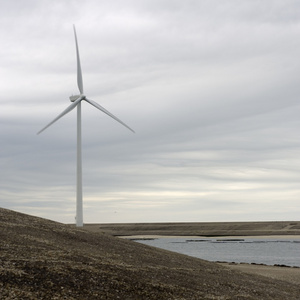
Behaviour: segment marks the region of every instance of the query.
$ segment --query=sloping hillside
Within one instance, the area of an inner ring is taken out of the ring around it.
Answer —
[[[0,208],[0,262],[0,299],[161,299],[296,299],[300,298],[299,286],[269,279],[262,277],[240,273],[213,263],[150,247],[130,241],[115,238],[105,234],[89,232],[58,223],[22,214]]]

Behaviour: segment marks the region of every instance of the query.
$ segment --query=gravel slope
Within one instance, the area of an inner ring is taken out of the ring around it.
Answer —
[[[290,299],[300,299],[300,292],[299,285],[255,275],[246,274],[235,271],[217,264],[150,247],[130,241],[117,238],[104,234],[89,232],[51,221],[22,214],[0,208],[0,299],[161,299]]]

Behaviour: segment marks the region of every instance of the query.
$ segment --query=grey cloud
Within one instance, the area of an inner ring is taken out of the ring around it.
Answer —
[[[76,111],[74,110],[37,137],[37,132],[69,105],[68,97],[78,91],[76,83],[76,63],[72,23],[77,25],[85,92],[135,130],[137,134],[132,134],[120,125],[87,105],[83,105],[83,153],[85,222],[196,221],[296,219],[299,212],[296,205],[299,194],[298,150],[299,108],[298,102],[299,40],[299,5],[297,1],[242,1],[238,3],[234,1],[139,1],[90,2],[69,1],[58,3],[43,1],[11,1],[1,4],[1,36],[5,46],[0,49],[0,73],[3,85],[0,118],[1,162],[0,197],[2,206],[64,222],[73,222],[75,207]]]

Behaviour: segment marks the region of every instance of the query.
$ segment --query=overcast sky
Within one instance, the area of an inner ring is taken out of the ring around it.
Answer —
[[[76,173],[76,110],[72,111],[41,134],[35,134],[51,121],[70,104],[69,95],[77,94],[75,42],[72,25],[76,25],[82,66],[85,94],[114,114],[136,131],[135,134],[87,103],[82,104],[84,223],[126,222],[171,222],[300,220],[300,1],[218,1],[184,0],[82,1],[0,0],[0,83],[2,96],[0,100],[0,206],[65,223],[75,223]]]

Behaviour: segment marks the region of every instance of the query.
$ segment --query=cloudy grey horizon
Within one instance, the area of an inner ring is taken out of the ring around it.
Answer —
[[[300,176],[300,104],[299,97],[300,3],[296,1],[191,1],[164,0],[160,1],[61,1],[12,0],[0,2],[1,39],[3,46],[0,50],[2,96],[0,102],[1,175],[0,192],[1,207],[65,223],[74,223],[76,190],[76,110],[72,111],[39,135],[35,135],[69,105],[69,96],[77,93],[75,44],[72,26],[76,24],[85,93],[135,130],[135,134],[87,103],[82,104],[83,203],[85,223],[261,221],[299,220]]]

